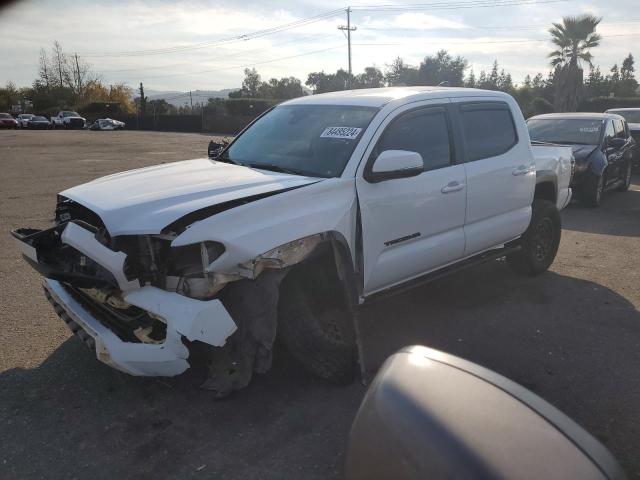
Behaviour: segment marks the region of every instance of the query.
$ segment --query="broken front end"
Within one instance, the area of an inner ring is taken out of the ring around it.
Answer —
[[[68,327],[94,351],[99,360],[119,370],[133,375],[174,376],[184,372],[195,358],[204,358],[209,367],[209,376],[204,385],[222,396],[248,384],[254,371],[263,372],[269,369],[276,331],[279,284],[287,268],[308,256],[322,240],[319,234],[281,246],[237,266],[233,272],[213,272],[211,264],[226,251],[221,243],[209,241],[183,246],[172,246],[172,242],[181,232],[168,229],[156,234],[110,236],[99,216],[71,199],[59,196],[54,227],[45,230],[21,229],[12,232],[26,261],[44,276],[45,295]]]

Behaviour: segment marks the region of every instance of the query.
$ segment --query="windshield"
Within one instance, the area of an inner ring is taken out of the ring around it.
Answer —
[[[621,116],[625,118],[628,123],[640,123],[640,109],[636,110],[610,110],[606,113],[613,113]]]
[[[34,117],[34,115],[30,114],[23,114],[22,113],[21,118],[25,119],[29,119]]]
[[[266,169],[319,177],[336,177],[341,174],[364,131],[379,109],[371,107],[319,105],[286,105],[277,107],[260,118],[248,129],[238,137],[220,159],[257,168],[261,165]]]
[[[8,119],[13,118],[11,115],[4,113],[0,113],[0,118]]]
[[[46,118],[45,118],[41,116],[35,116],[30,120],[37,121],[47,121]]]
[[[75,112],[69,111],[65,111],[64,113],[63,111],[63,116],[66,117],[79,117],[79,114]]]
[[[602,127],[604,122],[600,119],[558,119],[532,119],[527,122],[531,140],[534,141],[565,144],[584,144],[595,145],[599,144]]]

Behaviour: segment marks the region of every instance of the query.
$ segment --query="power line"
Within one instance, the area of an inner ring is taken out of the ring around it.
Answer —
[[[345,9],[336,9],[266,29],[255,31],[250,33],[231,36],[212,41],[186,45],[143,50],[112,52],[85,52],[82,57],[116,57],[139,56],[167,54],[180,52],[254,39],[317,22],[342,14]],[[347,7],[348,10],[361,11],[400,11],[423,10],[444,10],[464,8],[482,8],[508,6],[529,5],[565,2],[571,0],[468,0],[456,2],[438,2],[423,4],[406,4],[376,5]]]
[[[314,23],[342,14],[343,9],[336,9],[316,15],[266,29],[255,31],[250,33],[231,36],[213,41],[187,45],[145,50],[113,52],[87,52],[82,55],[85,57],[112,57],[141,56],[183,52],[184,51],[198,49],[243,41],[246,41],[274,34],[279,32],[304,26]]]
[[[211,73],[239,68],[247,68],[269,63],[296,58],[332,50],[339,48],[343,48],[343,45],[336,45],[330,47],[289,56],[281,57],[273,59],[242,65],[238,65],[220,68],[203,70],[202,71],[182,73],[143,77],[145,80],[149,79],[173,77],[192,75],[196,75],[206,73]]]
[[[372,43],[355,43],[354,46],[392,46],[415,45],[433,45],[434,43],[458,44],[498,44],[521,43],[528,43],[549,42],[549,39],[533,39],[511,40],[482,41],[478,41],[474,39],[464,40],[466,41],[452,42],[445,39],[440,41],[431,41],[427,44],[422,44],[414,42]],[[636,34],[618,34],[602,36],[600,38],[625,37],[631,37],[640,36],[640,33]]]
[[[319,40],[323,40],[334,36],[332,34],[321,36],[315,34],[311,35],[306,35],[301,38],[310,38],[315,42],[302,41],[298,38],[293,39],[283,42],[273,44],[268,47],[264,47],[221,55],[216,55],[215,59],[217,60],[225,58],[241,56],[246,54],[269,50],[271,50],[275,47],[293,43],[301,44],[314,43]],[[116,73],[133,71],[162,69],[180,66],[193,65],[193,62],[183,62],[181,63],[148,67],[142,67],[125,69],[105,70],[100,70],[100,73]]]
[[[572,0],[472,0],[474,1],[450,2],[446,2],[423,4],[399,4],[381,5],[355,6],[351,8],[355,11],[409,11],[432,10],[444,10],[474,8],[486,8],[512,6],[519,6],[557,3],[570,1]]]

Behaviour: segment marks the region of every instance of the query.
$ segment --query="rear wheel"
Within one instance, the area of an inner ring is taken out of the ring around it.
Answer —
[[[532,217],[529,226],[521,238],[521,250],[513,254],[507,256],[507,262],[517,272],[524,275],[533,276],[538,275],[548,270],[555,258],[559,246],[561,233],[561,222],[559,213],[555,205],[550,201],[538,199],[534,199],[532,207]]]
[[[628,162],[625,169],[623,169],[623,173],[622,177],[623,183],[617,190],[621,192],[624,192],[628,190],[630,186],[631,182],[632,170],[632,166],[631,162]]]
[[[305,278],[292,271],[292,278],[287,277],[282,285],[279,304],[278,333],[284,344],[294,358],[308,371],[318,377],[336,383],[344,384],[352,381],[356,370],[357,353],[352,315],[345,303],[335,299],[341,297],[340,292],[332,291],[321,285],[320,275],[315,275],[311,278]]]
[[[601,204],[604,187],[604,174],[599,176],[591,175],[586,179],[581,191],[580,195],[582,203],[593,208],[597,207]]]

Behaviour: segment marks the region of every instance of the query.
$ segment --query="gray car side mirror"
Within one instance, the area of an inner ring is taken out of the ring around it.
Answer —
[[[524,388],[490,370],[448,354],[419,346],[406,348],[388,358],[377,375],[365,396],[352,427],[347,457],[346,476],[348,480],[407,479],[487,479],[531,480],[578,479],[584,480],[625,479],[625,474],[611,454],[592,436],[556,408]]]

